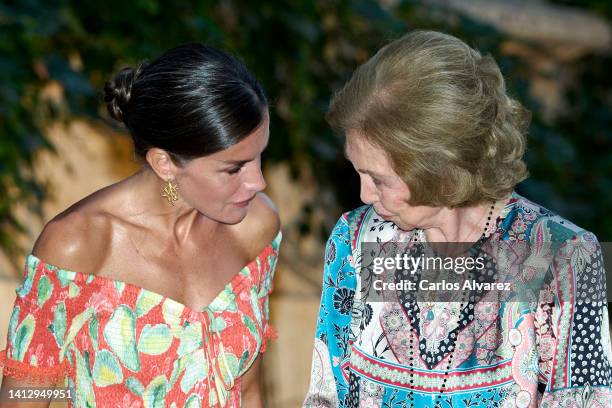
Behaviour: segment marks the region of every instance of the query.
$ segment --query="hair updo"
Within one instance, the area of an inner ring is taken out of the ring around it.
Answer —
[[[115,119],[125,124],[133,139],[135,151],[140,157],[144,157],[149,148],[157,147],[167,151],[174,162],[180,165],[192,159],[205,156],[226,149],[242,140],[261,124],[268,106],[265,94],[261,86],[240,60],[219,50],[200,44],[195,43],[178,46],[166,52],[150,63],[142,63],[136,68],[123,68],[104,88],[108,112]]]

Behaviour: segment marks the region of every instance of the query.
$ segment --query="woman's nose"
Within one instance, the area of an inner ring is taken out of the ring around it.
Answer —
[[[256,165],[251,167],[248,172],[247,178],[245,183],[247,188],[252,191],[261,191],[265,189],[267,185],[263,176],[263,174],[260,165]]]
[[[375,199],[375,195],[373,187],[365,180],[364,180],[362,176],[360,184],[360,197],[361,201],[365,204],[371,204],[376,201]]]

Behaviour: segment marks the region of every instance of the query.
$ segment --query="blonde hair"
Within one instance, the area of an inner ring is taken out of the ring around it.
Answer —
[[[502,198],[529,174],[522,159],[526,145],[526,132],[530,117],[529,112],[506,94],[505,82],[497,64],[491,56],[484,56],[453,36],[437,32],[420,30],[411,32],[385,46],[356,70],[350,80],[333,97],[326,119],[336,131],[344,132],[355,131],[371,143],[380,147],[387,153],[395,171],[406,183],[410,190],[410,205],[461,207]]]

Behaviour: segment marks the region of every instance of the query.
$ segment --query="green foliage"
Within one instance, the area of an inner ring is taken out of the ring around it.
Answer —
[[[333,223],[340,210],[358,205],[358,181],[351,167],[342,157],[341,140],[331,132],[323,119],[332,92],[346,80],[354,69],[388,40],[416,27],[442,30],[459,36],[471,45],[494,55],[508,79],[510,92],[524,102],[535,114],[527,160],[533,177],[518,189],[526,195],[597,233],[602,240],[611,236],[612,225],[600,219],[610,208],[612,189],[605,175],[609,173],[610,113],[609,81],[605,74],[610,66],[608,57],[591,56],[580,62],[581,80],[568,96],[573,114],[556,123],[546,124],[540,117],[540,109],[527,95],[528,64],[499,53],[504,37],[490,27],[411,1],[404,1],[391,11],[370,0],[303,1],[244,1],[239,0],[207,1],[152,0],[91,2],[26,0],[4,2],[0,7],[0,126],[2,141],[0,145],[0,216],[0,247],[10,254],[16,251],[14,236],[22,229],[14,216],[18,203],[38,213],[45,188],[32,178],[32,165],[37,149],[53,149],[42,134],[48,121],[86,115],[96,120],[105,120],[101,95],[104,82],[121,67],[149,59],[178,44],[193,41],[204,42],[240,55],[264,85],[271,102],[272,124],[272,142],[266,154],[267,161],[288,161],[296,175],[305,166],[312,169],[320,184],[321,202]],[[45,98],[41,92],[50,81],[59,81],[65,90],[61,103]],[[312,208],[305,208],[303,228],[307,229]]]
[[[612,99],[610,93],[612,82],[609,75],[612,69],[612,58],[608,56],[599,56],[589,55],[578,61],[575,67],[577,80],[567,91],[568,112],[551,124],[544,123],[533,101],[529,107],[536,112],[530,131],[529,148],[526,158],[532,176],[520,186],[522,192],[531,199],[553,209],[577,224],[595,233],[601,241],[610,241],[612,237],[612,219],[609,215],[612,210],[612,131]]]

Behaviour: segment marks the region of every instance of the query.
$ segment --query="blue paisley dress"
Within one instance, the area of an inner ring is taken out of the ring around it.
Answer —
[[[416,313],[401,302],[373,301],[365,295],[369,282],[361,282],[361,245],[365,242],[383,242],[412,240],[415,235],[424,242],[426,234],[418,230],[405,232],[378,216],[371,206],[364,206],[342,215],[332,232],[326,246],[322,294],[315,338],[310,387],[304,403],[304,407],[373,407],[380,408],[409,407],[612,407],[612,353],[601,248],[595,236],[536,204],[513,192],[496,220],[495,231],[488,240],[530,244],[534,248],[543,248],[545,243],[554,243],[554,252],[541,255],[534,264],[543,265],[552,280],[544,285],[536,302],[519,301],[490,303],[478,302],[465,310],[453,310],[453,303],[415,304]],[[596,287],[599,294],[587,301],[578,298],[578,289]],[[409,356],[407,344],[417,344],[416,358]],[[446,347],[452,336],[455,345],[453,354]]]

